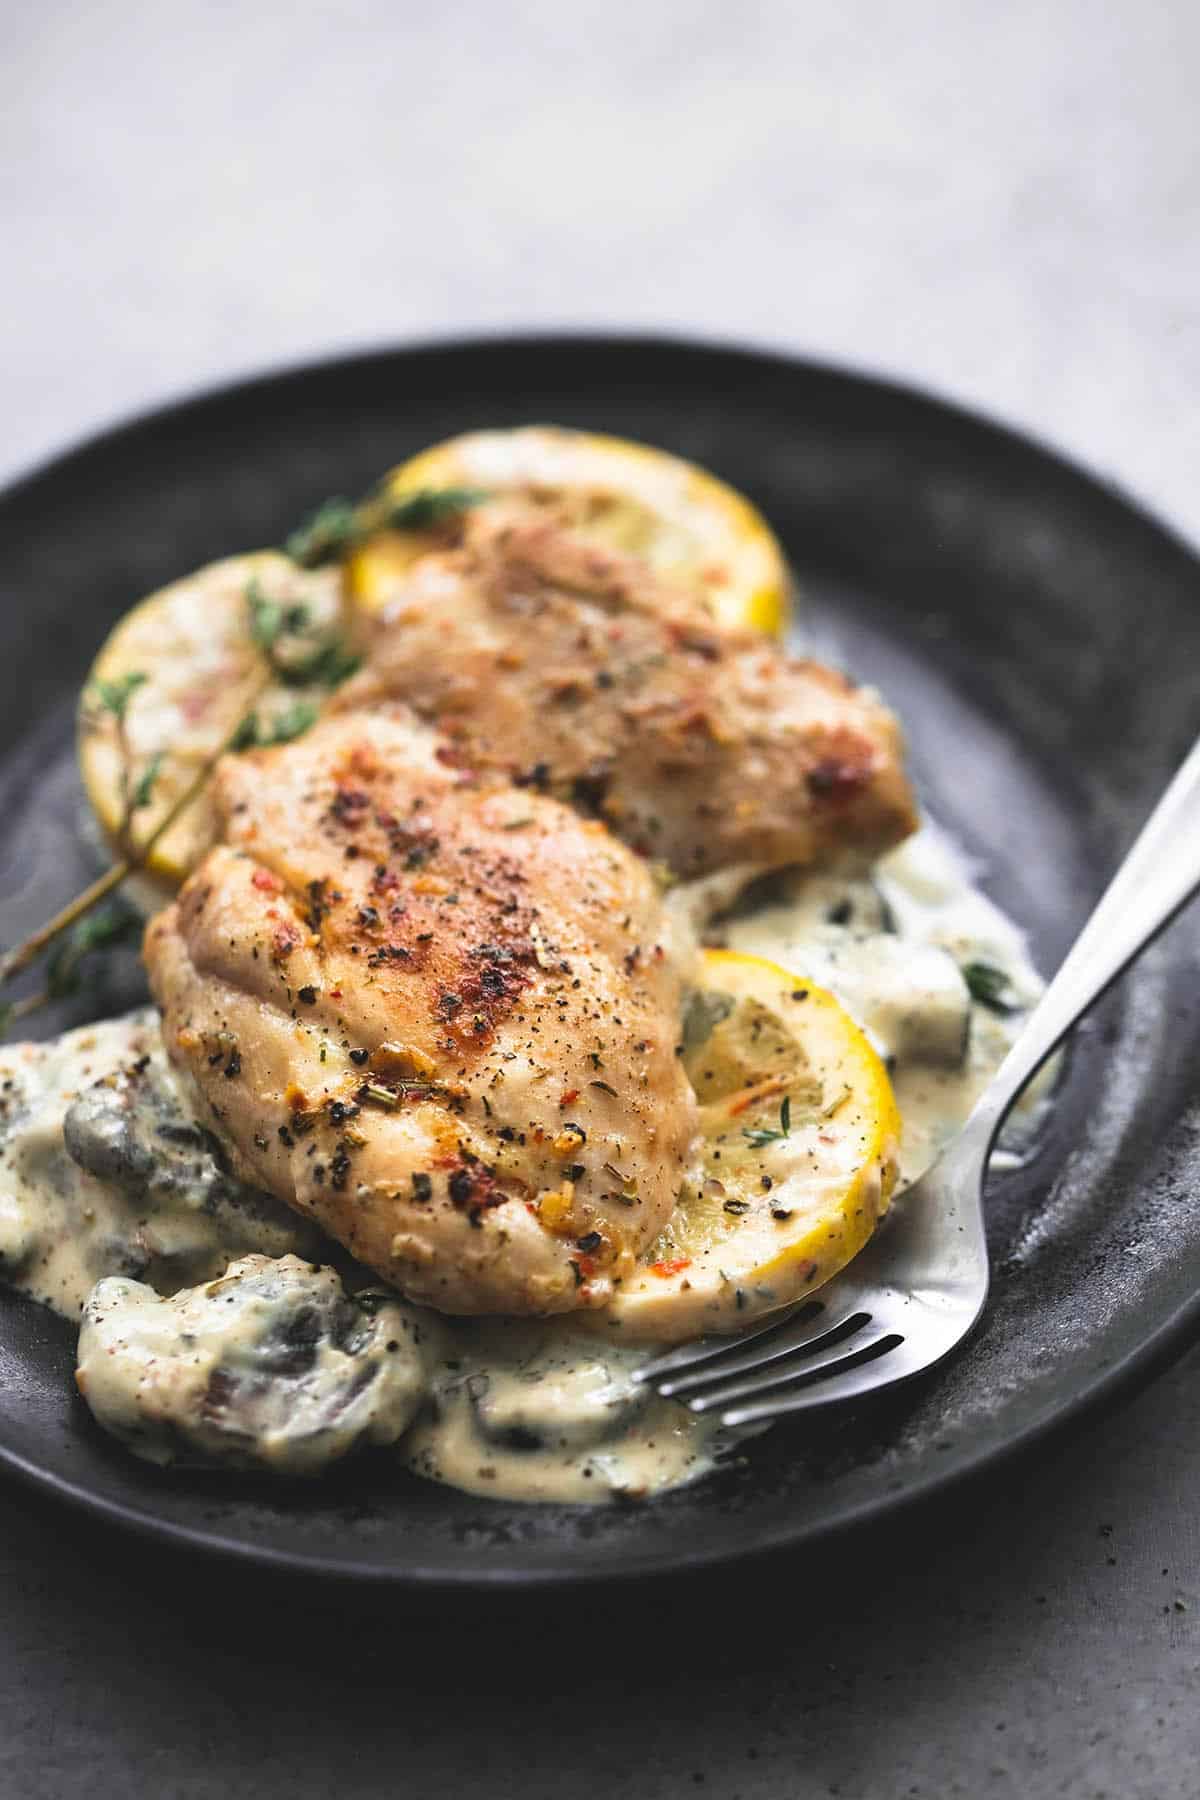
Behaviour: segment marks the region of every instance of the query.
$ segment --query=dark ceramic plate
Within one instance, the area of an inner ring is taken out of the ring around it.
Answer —
[[[818,641],[886,692],[906,722],[927,805],[984,863],[988,888],[1028,929],[1042,967],[1053,968],[1200,723],[1200,565],[1184,547],[1117,495],[1029,442],[944,404],[877,381],[777,357],[672,342],[557,337],[398,350],[275,375],[178,405],[90,442],[0,498],[0,649],[8,693],[0,726],[3,933],[12,938],[76,888],[89,869],[71,753],[73,701],[92,654],[112,621],[140,595],[214,557],[276,541],[327,493],[362,491],[382,469],[428,442],[472,426],[550,420],[647,439],[707,465],[750,494],[777,526],[799,574]],[[950,1365],[855,1412],[782,1425],[715,1479],[638,1508],[519,1507],[424,1484],[377,1456],[315,1484],[288,1488],[146,1468],[107,1442],[71,1392],[72,1334],[57,1318],[16,1296],[0,1299],[0,1456],[15,1471],[112,1518],[164,1537],[286,1567],[403,1583],[526,1584],[693,1567],[802,1542],[885,1512],[985,1465],[1108,1396],[1182,1344],[1200,1309],[1200,1125],[1194,1108],[1200,1034],[1197,919],[1185,916],[1140,964],[1076,1042],[1053,1124],[1033,1166],[994,1182],[988,1200],[995,1289],[982,1329]]]

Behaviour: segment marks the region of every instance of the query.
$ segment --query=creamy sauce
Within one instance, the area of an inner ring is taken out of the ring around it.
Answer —
[[[219,1149],[183,1100],[165,1056],[154,1013],[148,1010],[67,1033],[47,1044],[25,1043],[0,1047],[0,1273],[6,1281],[76,1321],[96,1281],[111,1275],[132,1276],[164,1294],[222,1273],[230,1260],[246,1251],[318,1256],[324,1241],[316,1230],[275,1199],[242,1186],[224,1173]]]
[[[81,1389],[101,1422],[143,1457],[203,1459],[310,1473],[362,1443],[392,1443],[417,1474],[480,1494],[526,1501],[594,1502],[647,1497],[701,1477],[733,1446],[730,1434],[638,1385],[632,1375],[647,1349],[612,1344],[570,1321],[450,1320],[394,1300],[361,1299],[366,1272],[312,1267],[331,1247],[279,1205],[232,1182],[178,1095],[151,1014],[137,1014],[41,1044],[0,1050],[0,1265],[6,1280],[74,1319],[86,1308],[79,1360]],[[902,1182],[912,1182],[954,1132],[1008,1048],[1041,988],[1018,931],[972,884],[970,868],[941,835],[928,826],[865,878],[822,874],[779,878],[708,933],[708,939],[767,957],[833,991],[887,1059],[903,1117]],[[676,916],[707,914],[734,894],[729,881],[681,895]],[[990,1004],[971,996],[964,971],[982,963],[990,973]]]
[[[873,1042],[887,1064],[902,1119],[899,1190],[915,1181],[956,1133],[1019,1032],[1044,985],[1031,964],[1021,931],[974,885],[967,860],[936,828],[928,824],[861,879],[825,875],[791,876],[773,885],[772,899],[709,933],[709,940],[770,959],[832,991]],[[1026,1092],[1002,1140],[1010,1158],[1026,1140],[1053,1077],[1053,1069]],[[999,972],[1004,986],[991,1006],[971,997],[964,972],[975,965]]]
[[[401,1449],[405,1462],[419,1474],[474,1493],[524,1501],[595,1502],[639,1499],[689,1482],[708,1472],[733,1441],[730,1434],[635,1381],[633,1371],[646,1360],[646,1349],[610,1346],[565,1321],[446,1320],[445,1352],[434,1369],[431,1405],[421,1414]]]

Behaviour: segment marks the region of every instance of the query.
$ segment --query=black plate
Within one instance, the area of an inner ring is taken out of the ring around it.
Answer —
[[[908,725],[917,772],[931,810],[986,862],[988,887],[1028,928],[1042,966],[1053,967],[1200,723],[1200,566],[1190,552],[1119,496],[1027,441],[942,403],[878,381],[778,357],[676,342],[555,337],[434,346],[359,357],[275,375],[181,404],[91,441],[0,498],[0,653],[8,677],[0,787],[5,935],[32,924],[88,872],[70,751],[73,696],[104,631],[135,598],[212,558],[275,541],[327,493],[362,491],[383,468],[430,441],[472,426],[550,420],[647,439],[707,465],[749,493],[773,520],[799,573],[819,638],[887,692]],[[163,1536],[292,1568],[407,1583],[531,1583],[685,1568],[802,1542],[884,1512],[1001,1456],[1097,1402],[1181,1343],[1200,1310],[1200,1128],[1193,1103],[1200,1032],[1196,919],[1185,917],[1141,963],[1077,1042],[1054,1123],[1034,1167],[994,1183],[988,1202],[996,1287],[982,1330],[949,1366],[856,1412],[784,1425],[754,1446],[743,1465],[642,1508],[593,1510],[491,1503],[419,1482],[380,1457],[294,1489],[151,1470],[111,1446],[71,1395],[71,1332],[50,1314],[12,1295],[0,1302],[0,1455],[10,1467],[104,1514]]]

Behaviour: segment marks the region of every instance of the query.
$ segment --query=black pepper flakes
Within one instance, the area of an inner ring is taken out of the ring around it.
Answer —
[[[474,1184],[473,1179],[469,1171],[465,1169],[459,1169],[454,1171],[449,1180],[449,1191],[452,1201],[457,1205],[465,1205],[471,1196]]]

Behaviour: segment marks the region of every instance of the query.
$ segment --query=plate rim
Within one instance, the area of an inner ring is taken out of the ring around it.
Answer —
[[[612,1566],[564,1564],[552,1554],[544,1564],[520,1569],[403,1565],[335,1557],[249,1541],[171,1519],[101,1494],[41,1466],[18,1449],[0,1440],[0,1467],[30,1487],[134,1535],[172,1548],[283,1574],[362,1586],[407,1587],[430,1594],[589,1587],[598,1582],[665,1579],[703,1570],[741,1566],[853,1533],[885,1518],[906,1517],[929,1500],[1015,1462],[1053,1435],[1078,1427],[1145,1385],[1185,1351],[1200,1331],[1199,1291],[1186,1299],[1114,1363],[1051,1403],[1007,1437],[931,1464],[898,1491],[884,1487],[830,1519],[772,1527],[747,1543],[639,1552]],[[750,339],[654,330],[569,328],[514,331],[505,328],[387,340],[329,354],[303,356],[193,387],[118,417],[39,457],[0,483],[0,512],[20,502],[27,489],[68,474],[72,465],[151,428],[219,404],[376,362],[485,352],[499,356],[562,350],[696,355],[845,383],[991,437],[1114,504],[1200,572],[1200,549],[1183,531],[1120,483],[1037,433],[936,389],[866,365],[796,352]]]
[[[1200,566],[1200,538],[1193,540],[1183,526],[1156,510],[1151,500],[1036,428],[995,413],[933,383],[907,379],[889,367],[791,349],[766,339],[636,326],[566,326],[514,329],[504,326],[365,342],[333,353],[305,353],[184,387],[146,405],[123,411],[25,462],[0,479],[0,508],[69,462],[177,415],[259,391],[375,361],[483,351],[528,353],[544,349],[687,353],[776,367],[877,389],[895,401],[917,405],[966,427],[980,428],[1014,448],[1041,457],[1059,473],[1099,491]]]
[[[1045,1410],[1018,1433],[955,1460],[945,1460],[898,1492],[884,1488],[833,1519],[778,1527],[748,1543],[686,1551],[667,1560],[660,1553],[644,1552],[603,1567],[548,1563],[517,1570],[386,1565],[368,1560],[345,1560],[249,1542],[171,1520],[100,1495],[44,1469],[0,1441],[0,1467],[34,1490],[50,1494],[55,1501],[118,1527],[125,1534],[178,1552],[329,1584],[412,1589],[431,1597],[480,1591],[508,1593],[582,1588],[655,1579],[667,1581],[710,1570],[757,1567],[768,1557],[798,1555],[817,1542],[840,1540],[884,1521],[900,1522],[934,1499],[972,1486],[992,1471],[1014,1466],[1048,1439],[1082,1429],[1113,1406],[1129,1400],[1179,1359],[1200,1336],[1200,1296],[1198,1292],[1158,1325],[1153,1334],[1095,1380]]]

